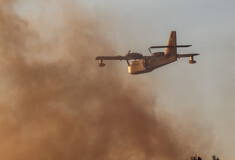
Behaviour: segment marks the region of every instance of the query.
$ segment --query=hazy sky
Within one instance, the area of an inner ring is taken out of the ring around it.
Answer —
[[[128,75],[125,62],[117,62],[123,72],[126,72],[126,77],[134,81],[137,78],[143,79],[151,84],[153,92],[156,94],[156,100],[160,106],[172,115],[176,116],[185,120],[191,117],[196,118],[201,125],[212,130],[211,133],[213,143],[215,150],[210,154],[217,153],[224,159],[232,159],[235,145],[235,98],[235,79],[234,62],[235,54],[233,49],[235,45],[235,34],[234,30],[235,26],[235,22],[234,18],[235,14],[235,1],[231,0],[177,0],[148,0],[144,1],[140,0],[82,0],[88,7],[93,16],[103,20],[106,25],[107,32],[104,32],[116,46],[117,52],[109,54],[125,54],[129,49],[133,51],[140,52],[147,55],[149,46],[154,45],[166,45],[171,30],[176,30],[178,44],[193,44],[191,48],[177,50],[181,53],[197,52],[201,55],[195,58],[199,62],[193,65],[187,63],[188,59],[181,59],[175,63],[166,66],[147,74],[136,76]],[[28,3],[31,9],[26,10],[26,2],[21,8],[21,13],[28,13],[36,10],[43,6],[34,5],[34,0]],[[113,65],[108,62],[107,65]]]
[[[134,51],[148,53],[147,48],[152,45],[164,45],[167,41],[171,30],[177,30],[177,39],[179,44],[192,44],[193,46],[188,49],[178,49],[179,53],[197,52],[201,55],[196,57],[197,63],[194,65],[187,64],[187,59],[180,59],[178,62],[159,69],[149,74],[139,76],[131,77],[133,80],[140,77],[148,80],[153,85],[153,89],[156,93],[156,98],[159,104],[163,106],[173,114],[181,117],[187,121],[190,116],[197,117],[198,121],[212,129],[212,134],[215,145],[221,147],[220,151],[214,151],[220,154],[225,158],[232,159],[235,143],[235,98],[235,80],[234,61],[235,55],[234,51],[235,41],[235,31],[234,33],[235,23],[234,19],[235,11],[234,9],[235,1],[229,0],[222,1],[218,0],[182,0],[178,1],[174,0],[148,0],[144,1],[138,0],[110,0],[103,1],[93,0],[85,3],[96,11],[111,13],[106,18],[110,20],[109,28],[113,31],[113,39],[116,43],[118,47],[118,54],[123,54],[130,49]],[[124,43],[121,39],[125,38]]]

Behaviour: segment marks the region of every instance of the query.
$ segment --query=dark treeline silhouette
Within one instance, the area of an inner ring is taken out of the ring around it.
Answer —
[[[196,155],[194,156],[189,157],[192,159],[190,160],[202,160],[202,157]],[[212,155],[212,160],[220,160],[216,155]]]
[[[212,160],[220,160],[216,155],[212,155]]]

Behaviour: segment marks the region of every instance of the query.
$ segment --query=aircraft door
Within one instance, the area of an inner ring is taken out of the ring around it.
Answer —
[[[144,59],[142,59],[142,63],[144,67],[146,67],[148,63],[148,60]]]

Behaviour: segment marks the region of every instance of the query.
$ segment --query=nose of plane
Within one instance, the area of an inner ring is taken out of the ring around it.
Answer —
[[[128,73],[131,74],[132,74],[132,67],[130,66],[128,66]]]

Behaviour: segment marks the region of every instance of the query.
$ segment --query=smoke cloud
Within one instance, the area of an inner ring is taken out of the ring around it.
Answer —
[[[97,67],[94,58],[99,55],[107,55],[111,53],[115,53],[115,49],[106,37],[101,32],[103,26],[83,9],[81,5],[75,6],[68,2],[63,4],[60,0],[54,9],[58,16],[51,19],[46,16],[52,11],[44,9],[45,19],[31,20],[23,17],[16,13],[18,2],[11,0],[0,0],[0,7],[0,124],[0,159],[9,160],[50,160],[54,159],[61,160],[103,160],[107,159],[111,160],[126,159],[132,160],[171,159],[183,159],[193,149],[186,139],[182,140],[182,136],[178,136],[171,126],[171,122],[162,116],[155,112],[154,94],[146,96],[146,90],[140,87],[141,81],[128,82],[118,68],[113,65],[103,70]]]

